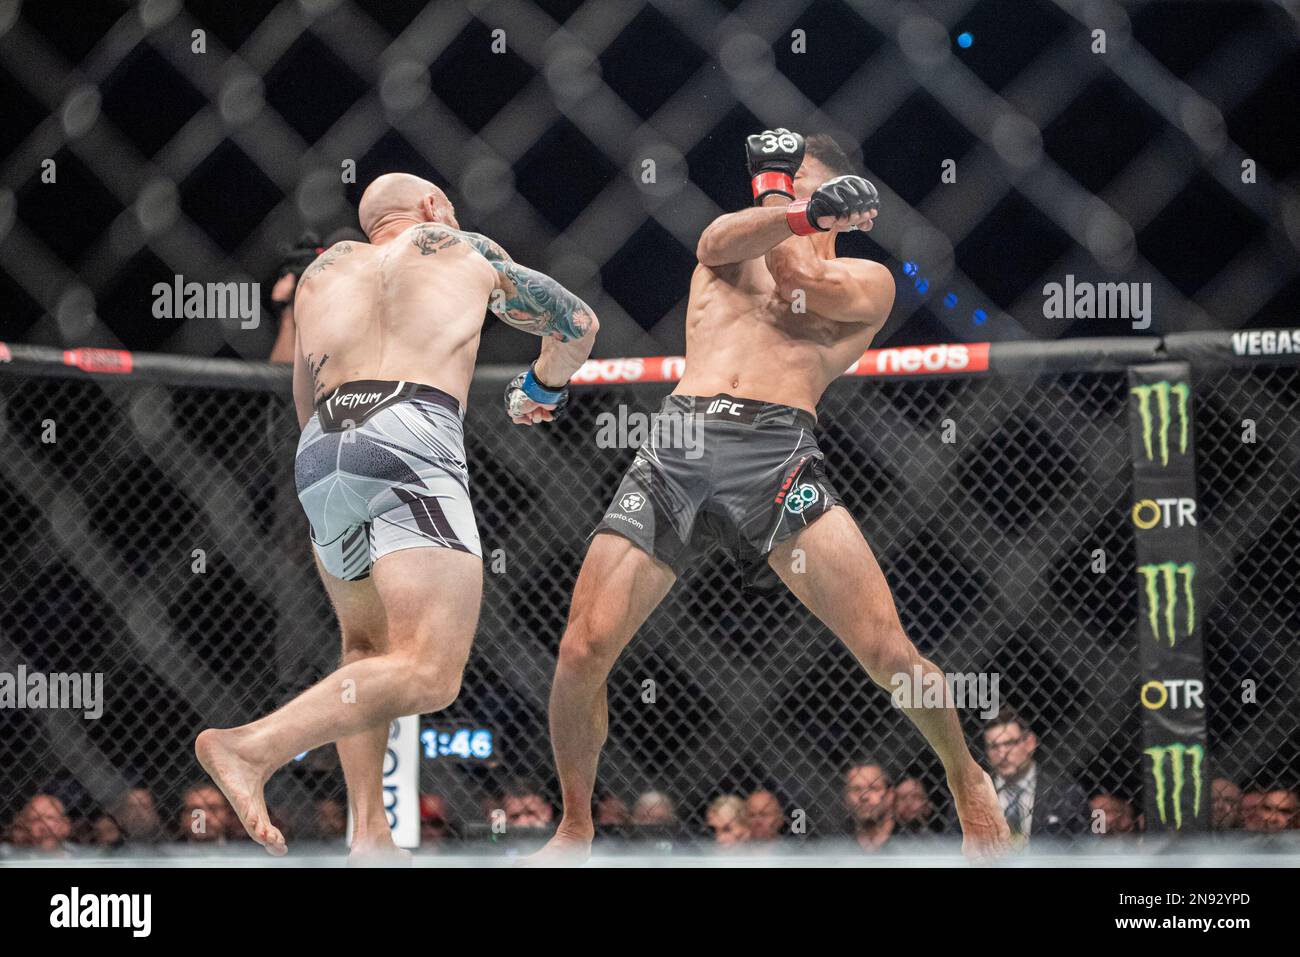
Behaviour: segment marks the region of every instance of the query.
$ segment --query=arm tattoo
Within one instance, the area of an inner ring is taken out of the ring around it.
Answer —
[[[330,354],[322,354],[319,360],[315,360],[313,354],[309,353],[305,357],[307,365],[312,375],[314,400],[318,402],[324,391],[324,386],[319,380],[319,374],[330,357]]]
[[[514,262],[497,243],[480,234],[464,233],[465,239],[478,250],[499,273],[498,284],[489,301],[489,308],[502,320],[516,328],[540,336],[549,336],[564,342],[582,338],[590,331],[593,313],[587,305],[558,282],[547,275]]]
[[[332,247],[315,260],[303,274],[301,281],[305,282],[334,263],[339,257],[352,251],[352,243],[342,242]]]

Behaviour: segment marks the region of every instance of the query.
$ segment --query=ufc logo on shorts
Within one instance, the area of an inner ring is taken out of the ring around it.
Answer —
[[[712,414],[722,412],[726,412],[732,415],[739,416],[743,408],[743,403],[736,403],[728,400],[716,399],[706,408],[706,414]]]

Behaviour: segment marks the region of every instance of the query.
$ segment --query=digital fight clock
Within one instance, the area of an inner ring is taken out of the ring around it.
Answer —
[[[432,727],[421,730],[420,738],[424,755],[428,759],[448,758],[448,757],[474,761],[489,760],[495,756],[495,737],[492,729],[481,727],[441,728]]]

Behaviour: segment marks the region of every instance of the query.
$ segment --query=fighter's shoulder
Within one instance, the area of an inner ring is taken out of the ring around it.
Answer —
[[[300,289],[310,280],[327,271],[342,259],[362,250],[368,250],[372,247],[367,243],[350,240],[344,240],[335,243],[321,252],[305,269],[298,285]]]

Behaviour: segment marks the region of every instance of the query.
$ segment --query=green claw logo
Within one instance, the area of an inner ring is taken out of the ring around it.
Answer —
[[[1154,639],[1158,641],[1165,636],[1171,649],[1176,643],[1180,593],[1185,607],[1181,619],[1185,638],[1191,636],[1195,626],[1195,595],[1193,584],[1196,568],[1194,563],[1180,563],[1170,562],[1142,565],[1137,568],[1142,580],[1142,591],[1146,606],[1146,617]]]
[[[1179,424],[1178,443],[1178,454],[1187,454],[1190,426],[1189,416],[1190,386],[1187,382],[1172,383],[1167,380],[1148,385],[1131,387],[1132,394],[1137,398],[1145,453],[1147,461],[1155,461],[1155,451],[1157,443],[1162,467],[1168,466],[1170,453],[1170,432],[1173,420],[1171,399],[1177,399],[1176,407]],[[1155,400],[1155,415],[1152,409],[1152,396]]]
[[[1148,747],[1143,752],[1152,758],[1152,770],[1158,814],[1162,825],[1167,823],[1167,798],[1172,804],[1174,824],[1175,829],[1182,829],[1182,799],[1187,777],[1186,758],[1191,757],[1191,778],[1194,784],[1192,815],[1199,815],[1202,798],[1202,769],[1204,757],[1203,745],[1185,745],[1178,742],[1167,745]],[[1165,771],[1165,757],[1169,758],[1172,788],[1167,786]]]

